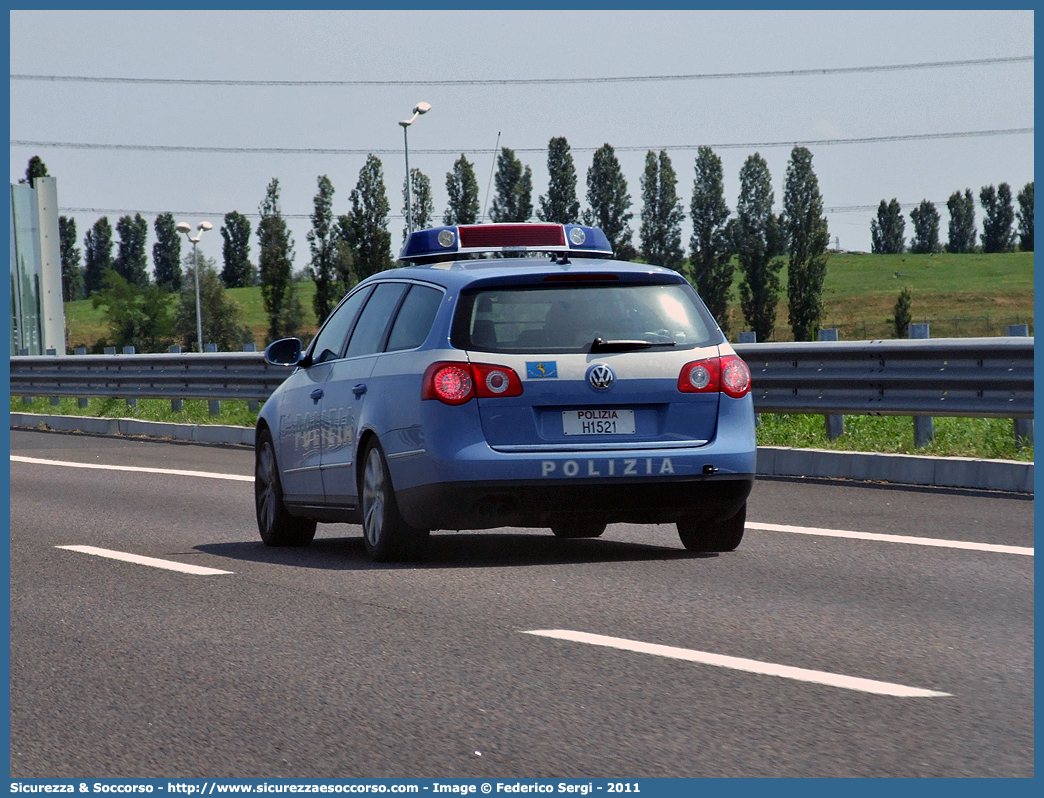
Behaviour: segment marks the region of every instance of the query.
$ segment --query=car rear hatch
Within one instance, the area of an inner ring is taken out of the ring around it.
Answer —
[[[453,342],[467,351],[481,389],[477,400],[483,432],[490,447],[502,451],[573,451],[694,447],[708,443],[715,435],[719,398],[718,392],[683,393],[678,382],[687,363],[717,359],[720,331],[687,283],[606,274],[600,279],[554,279],[549,283],[492,286],[467,292],[459,302]],[[520,383],[502,376],[511,369]]]

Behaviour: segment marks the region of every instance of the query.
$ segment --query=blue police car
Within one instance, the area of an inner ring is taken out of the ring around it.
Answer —
[[[756,448],[750,375],[691,286],[675,270],[614,260],[606,235],[594,227],[527,223],[450,226],[410,234],[399,259],[411,265],[377,274],[359,283],[328,317],[306,351],[298,339],[274,341],[265,352],[267,361],[296,368],[263,406],[256,426],[256,512],[262,541],[271,546],[308,545],[319,522],[361,523],[366,550],[375,561],[410,558],[422,554],[431,530],[483,529],[506,526],[547,528],[562,538],[598,537],[612,522],[675,523],[685,548],[696,551],[731,551],[744,533],[746,501],[754,481]]]

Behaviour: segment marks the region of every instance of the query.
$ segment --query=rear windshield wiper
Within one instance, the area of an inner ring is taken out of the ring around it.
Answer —
[[[591,352],[600,351],[600,352],[613,351],[628,351],[644,349],[660,346],[676,346],[676,341],[659,341],[653,342],[637,339],[631,339],[605,340],[598,336],[591,344]]]

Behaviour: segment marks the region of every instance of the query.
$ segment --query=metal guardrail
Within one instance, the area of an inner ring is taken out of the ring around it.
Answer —
[[[755,410],[764,413],[782,413],[1033,418],[1033,338],[1000,337],[996,338],[737,344],[735,349],[751,367]],[[10,389],[11,395],[232,400],[265,400],[290,373],[288,368],[268,365],[260,352],[125,355],[17,356],[10,360]]]
[[[735,348],[751,368],[755,409],[760,412],[824,414],[1033,418],[1033,337],[1000,337],[969,339],[888,340],[841,342],[736,344]]]
[[[54,356],[14,356],[10,362],[10,391],[12,395],[230,400],[265,400],[291,373],[291,369],[266,363],[262,352],[206,353]]]

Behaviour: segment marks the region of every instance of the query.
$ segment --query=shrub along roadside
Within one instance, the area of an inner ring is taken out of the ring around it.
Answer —
[[[762,414],[757,436],[758,445],[936,456],[952,456],[1033,461],[1033,447],[1016,448],[1012,421],[1006,419],[936,418],[934,423],[935,439],[927,448],[915,449],[913,445],[913,420],[907,417],[875,416],[846,416],[845,434],[832,442],[826,438],[823,416]],[[92,399],[87,408],[79,408],[76,399],[66,398],[53,406],[47,398],[36,397],[31,404],[24,403],[22,397],[11,397],[11,412],[136,419],[176,423],[254,426],[257,414],[249,410],[248,403],[243,401],[222,401],[220,415],[210,416],[208,401],[186,399],[181,412],[172,412],[170,400],[138,399],[136,410],[129,408],[124,399]]]

